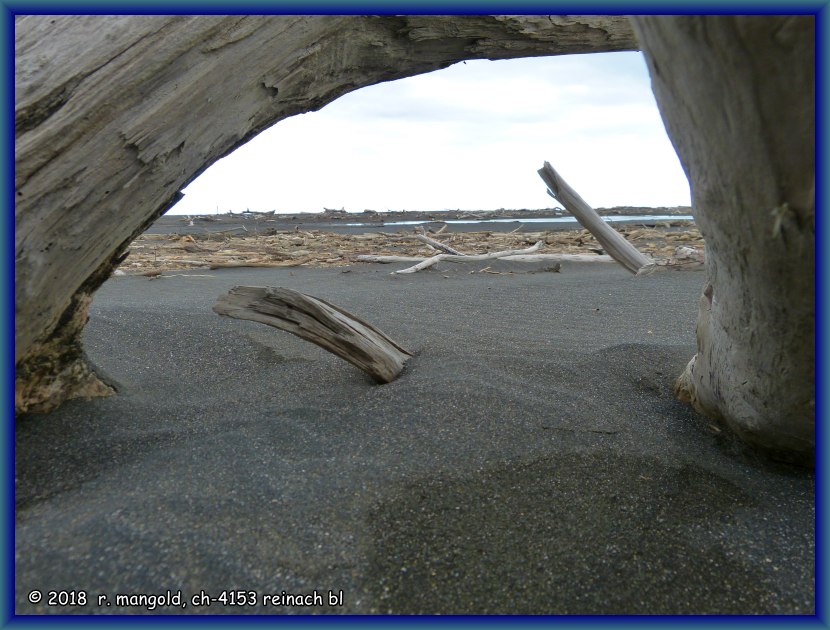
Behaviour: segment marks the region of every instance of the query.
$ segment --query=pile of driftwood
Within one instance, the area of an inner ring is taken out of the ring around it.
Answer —
[[[561,262],[610,262],[616,260],[635,274],[644,270],[697,268],[703,265],[703,240],[693,223],[678,220],[665,222],[655,227],[623,225],[615,230],[607,224],[546,164],[539,172],[552,194],[581,222],[585,229],[532,231],[523,225],[511,231],[449,232],[446,224],[432,232],[408,228],[393,232],[377,230],[361,234],[349,234],[297,226],[292,230],[234,228],[226,230],[180,234],[143,234],[131,244],[127,257],[115,273],[154,277],[169,271],[189,269],[215,269],[241,267],[347,266],[359,262],[409,262],[411,266],[392,273],[413,273],[441,262],[473,262],[497,259],[526,262],[550,261],[555,265]]]
[[[419,234],[415,237],[424,243],[434,251],[442,252],[428,257],[359,255],[357,261],[364,262],[393,263],[398,262],[417,262],[413,266],[391,272],[395,274],[402,274],[413,273],[430,267],[441,261],[456,262],[472,262],[499,259],[526,262],[552,261],[558,263],[564,261],[604,262],[612,260],[609,256],[582,254],[562,254],[538,253],[544,242],[540,240],[530,247],[522,249],[507,250],[477,254],[465,254],[441,242],[435,240],[424,234]]]
[[[425,243],[411,227],[395,232],[380,231],[362,234],[341,234],[331,231],[299,229],[278,231],[175,234],[143,234],[130,245],[129,255],[119,268],[121,273],[152,276],[164,272],[188,269],[214,269],[238,267],[291,267],[298,266],[331,267],[350,265],[365,260],[363,256],[410,257],[413,264],[440,253]],[[542,245],[533,254],[558,254],[565,260],[574,255],[596,258],[604,253],[603,247],[588,230],[530,230],[523,226],[509,233],[486,230],[476,232],[449,232],[445,225],[425,234],[459,252],[491,253],[526,249],[541,241]],[[703,241],[693,223],[682,221],[669,221],[654,227],[623,225],[616,230],[641,252],[667,267],[674,261],[674,266],[685,268],[698,264],[687,257],[677,258],[678,247],[698,252],[702,261]]]

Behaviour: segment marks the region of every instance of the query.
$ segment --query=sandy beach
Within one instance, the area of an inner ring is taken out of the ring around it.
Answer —
[[[563,263],[557,274],[538,265],[493,261],[491,274],[469,264],[441,264],[414,275],[391,276],[392,265],[343,263],[339,266],[181,270],[156,277],[115,276],[96,294],[85,338],[90,360],[118,386],[118,396],[70,402],[51,414],[18,417],[16,433],[16,613],[153,614],[456,614],[812,614],[814,610],[814,473],[763,461],[672,396],[672,383],[695,351],[694,329],[703,272],[681,271],[634,277],[615,264]],[[250,322],[221,318],[210,310],[216,299],[236,285],[285,286],[328,300],[371,322],[415,354],[398,380],[381,386],[342,360],[285,332]],[[49,591],[84,592],[86,605],[49,605]],[[281,595],[311,596],[285,607]],[[122,596],[161,595],[156,601]]]

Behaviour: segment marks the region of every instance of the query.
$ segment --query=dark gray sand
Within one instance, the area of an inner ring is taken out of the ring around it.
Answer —
[[[371,265],[342,269],[267,269],[225,270],[156,279],[129,277],[110,280],[95,298],[86,340],[91,359],[120,385],[118,397],[70,403],[53,414],[18,418],[16,441],[16,613],[622,613],[812,613],[814,609],[814,479],[812,473],[761,461],[671,396],[672,383],[694,352],[694,327],[701,272],[668,272],[638,279],[613,265],[565,264],[561,273],[469,274],[485,265],[446,265],[409,276],[389,277],[390,266]],[[417,354],[398,381],[381,387],[344,361],[292,335],[251,322],[219,318],[210,309],[217,296],[238,284],[287,286],[327,299],[372,322]],[[162,594],[181,592],[185,607],[116,606],[116,594]],[[278,606],[263,599],[283,594],[322,594],[323,606]],[[85,592],[86,606],[49,607],[49,590]],[[193,605],[193,595],[216,597],[240,589],[227,603],[257,600],[254,606]],[[490,268],[525,272],[531,268],[501,261]],[[329,606],[328,594],[343,590],[342,606]],[[44,596],[33,606],[27,596],[37,588]]]

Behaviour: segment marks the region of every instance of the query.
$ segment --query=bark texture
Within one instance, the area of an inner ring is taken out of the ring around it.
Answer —
[[[359,87],[442,68],[465,59],[491,59],[637,49],[627,17],[580,16],[20,16],[15,19],[15,116],[16,398],[18,411],[50,409],[68,397],[104,392],[83,362],[83,352],[64,352],[68,344],[80,349],[79,336],[86,318],[81,309],[104,280],[129,243],[179,198],[179,191],[207,167],[267,127],[291,115],[312,111]]]
[[[632,20],[647,60],[654,90],[667,130],[691,183],[695,219],[706,242],[707,282],[702,295],[697,329],[698,351],[677,383],[677,393],[707,415],[719,418],[746,440],[783,458],[810,465],[814,450],[814,379],[815,147],[814,18],[809,16],[648,16]]]

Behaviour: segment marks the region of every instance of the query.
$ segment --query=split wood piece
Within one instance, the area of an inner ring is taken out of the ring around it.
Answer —
[[[458,262],[470,262],[503,258],[507,256],[531,254],[535,253],[542,245],[544,241],[538,241],[536,244],[528,248],[520,250],[505,250],[505,251],[474,255],[463,255],[441,254],[428,258],[408,268],[392,272],[392,274],[397,274],[414,273],[429,267],[441,261]]]
[[[388,383],[397,378],[407,361],[412,355],[378,329],[341,308],[318,298],[285,288],[242,286],[236,286],[226,295],[220,296],[213,308],[219,315],[258,322],[287,331],[315,344],[339,356],[369,374],[379,383]]]
[[[546,160],[538,173],[548,187],[550,195],[560,202],[597,240],[611,256],[632,273],[639,274],[650,271],[653,267],[653,263],[622,236],[604,221],[597,212],[586,203],[576,191],[572,189]]]
[[[599,262],[603,263],[616,262],[613,258],[607,255],[577,254],[530,254],[522,255],[514,255],[500,256],[499,259],[516,262],[541,262],[545,261],[562,262]],[[436,257],[380,255],[358,255],[355,259],[360,262],[388,263],[409,262],[413,263],[431,260]],[[465,256],[463,260],[477,260],[472,256]],[[447,257],[442,260],[452,260]]]
[[[467,255],[447,245],[429,237],[424,234],[415,234],[417,239],[431,246],[448,254],[459,256],[464,256]]]

